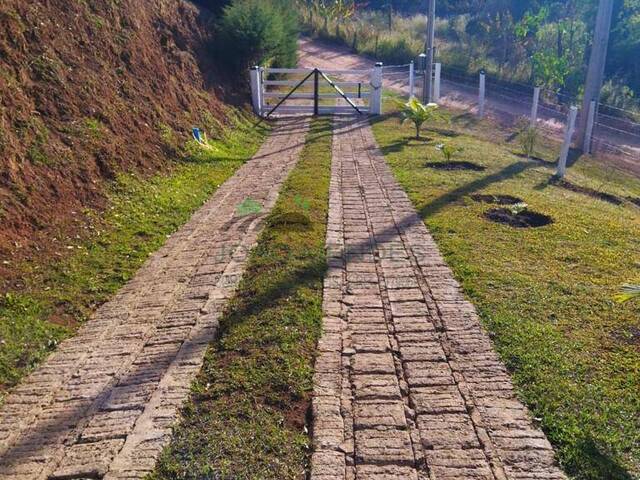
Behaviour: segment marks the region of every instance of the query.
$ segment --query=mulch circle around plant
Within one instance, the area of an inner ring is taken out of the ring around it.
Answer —
[[[498,194],[494,195],[486,194],[474,194],[469,197],[477,202],[501,205],[516,205],[525,201],[515,196]]]
[[[482,171],[486,170],[486,167],[471,162],[463,161],[451,161],[447,162],[426,162],[425,167],[434,169],[438,170],[451,171],[467,170],[474,171]]]
[[[529,210],[524,210],[516,213],[507,208],[494,208],[484,213],[484,217],[489,220],[494,222],[508,225],[515,228],[535,228],[544,226],[552,223],[553,219],[546,215]]]

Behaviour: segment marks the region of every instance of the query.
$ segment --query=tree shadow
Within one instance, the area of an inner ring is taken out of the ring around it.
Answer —
[[[567,167],[571,167],[577,163],[583,155],[581,151],[582,150],[580,150],[576,148],[570,148],[569,153],[567,160]]]
[[[478,190],[481,190],[492,184],[511,178],[529,169],[536,167],[537,163],[529,161],[520,161],[506,167],[499,171],[470,182],[440,196],[430,202],[421,208],[418,215],[423,218],[435,214],[448,205],[460,200],[464,197]]]
[[[451,129],[442,128],[434,127],[429,127],[428,130],[442,136],[449,138],[455,138],[461,136],[461,133]]]
[[[594,474],[594,478],[599,478],[613,480],[637,480],[637,477],[632,476],[625,467],[624,467],[609,454],[603,452],[591,435],[579,441],[577,447],[579,454],[577,461],[581,464],[578,468],[569,466],[569,470],[583,471],[588,470]],[[585,468],[584,464],[589,466]]]
[[[413,148],[417,147],[426,146],[433,142],[433,139],[425,137],[421,137],[419,140],[414,137],[405,137],[407,138],[400,139],[385,146],[380,148],[383,154],[397,153],[401,152],[406,148]]]
[[[469,112],[465,112],[452,117],[451,122],[456,125],[458,125],[464,128],[470,128],[475,127],[478,123],[478,118],[473,113]]]

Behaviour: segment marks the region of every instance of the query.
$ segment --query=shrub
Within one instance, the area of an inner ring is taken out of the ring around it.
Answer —
[[[282,66],[293,66],[297,59],[297,44],[298,28],[296,15],[290,9],[286,9],[283,1],[277,0],[234,0],[232,4],[226,7],[219,26],[219,36],[216,46],[220,57],[225,60],[234,68],[241,70],[248,68],[253,65],[264,64]]]
[[[523,151],[527,158],[528,159],[534,155],[539,135],[538,128],[531,126],[527,126],[523,128],[519,135],[519,141]]]
[[[640,107],[636,98],[633,90],[626,85],[619,79],[609,79],[603,86],[601,96],[601,102],[607,105],[611,105],[619,109],[625,110],[624,114],[633,121],[639,121],[640,117]]]
[[[425,122],[441,118],[437,111],[439,105],[432,103],[425,105],[420,102],[413,96],[407,103],[398,102],[401,116],[400,119],[401,123],[408,121],[412,122],[414,124],[416,132],[416,139],[420,139],[420,134],[422,126]]]
[[[450,162],[454,155],[463,151],[463,148],[450,144],[441,143],[435,146],[442,154],[446,162]]]

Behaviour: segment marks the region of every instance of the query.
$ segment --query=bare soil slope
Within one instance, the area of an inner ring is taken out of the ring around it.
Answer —
[[[175,144],[176,134],[187,135],[190,127],[204,118],[209,124],[224,120],[223,83],[213,71],[205,55],[212,17],[184,0],[42,0],[27,2],[20,0],[3,0],[0,4],[0,278],[5,281],[0,290],[7,287],[12,275],[11,267],[17,260],[59,251],[55,244],[62,237],[76,234],[82,223],[82,211],[103,205],[104,183],[122,171],[152,173],[169,167],[170,145]],[[209,80],[215,75],[215,86]]]

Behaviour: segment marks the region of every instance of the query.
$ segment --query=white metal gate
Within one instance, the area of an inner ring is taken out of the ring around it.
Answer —
[[[251,86],[254,111],[260,116],[268,117],[274,114],[328,115],[333,114],[368,114],[379,115],[382,111],[382,64],[377,64],[374,68],[366,70],[334,70],[271,68],[255,67],[251,69]]]

